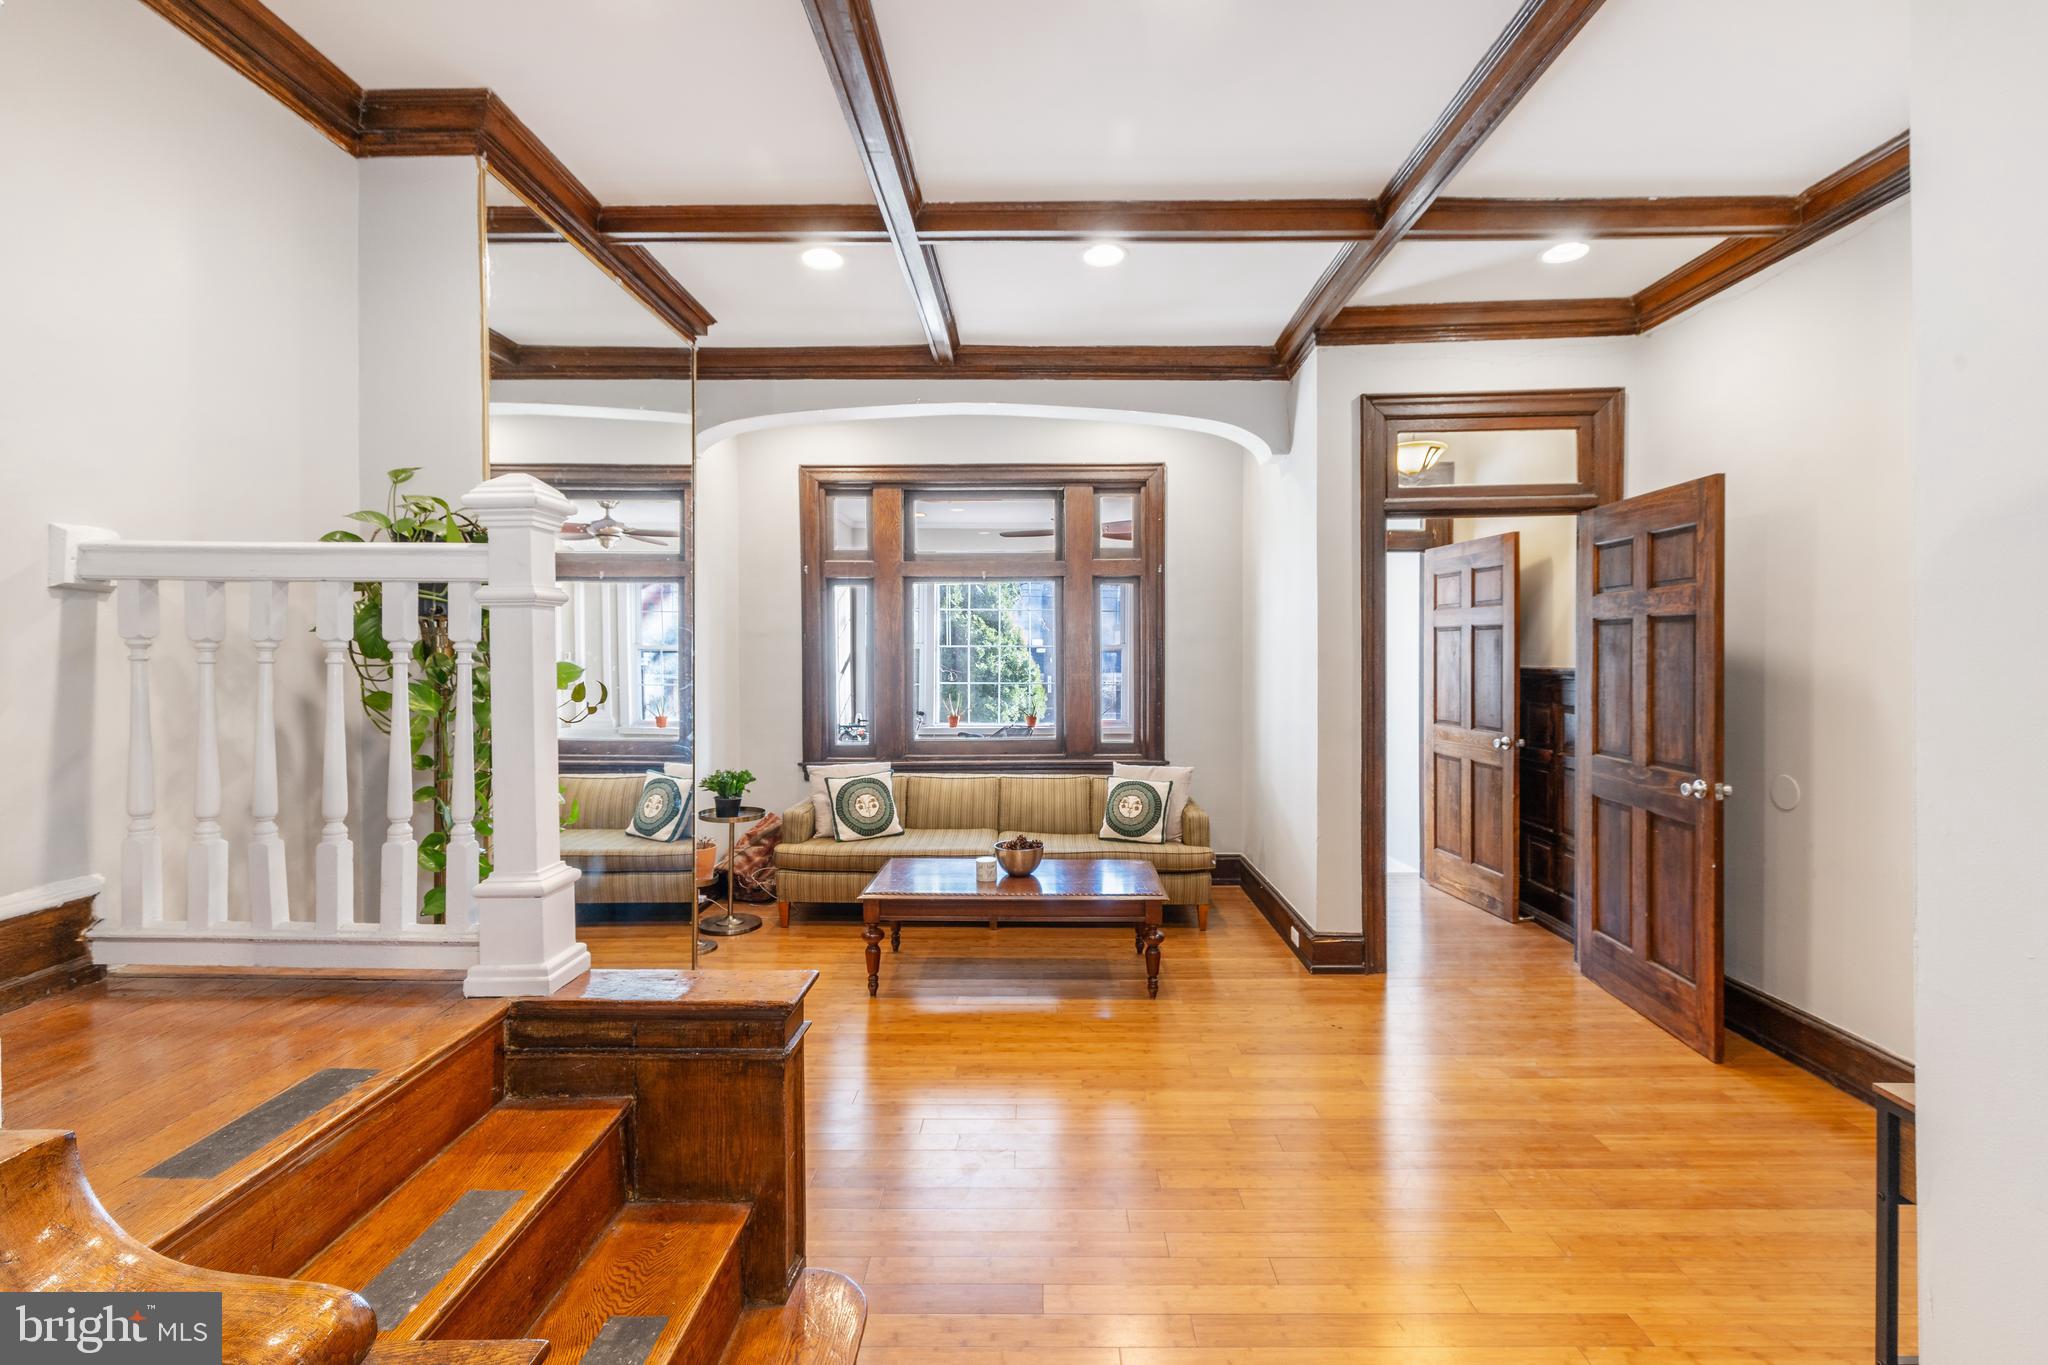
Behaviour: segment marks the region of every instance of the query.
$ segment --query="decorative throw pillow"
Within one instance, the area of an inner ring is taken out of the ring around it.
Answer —
[[[1108,785],[1103,825],[1098,837],[1107,840],[1162,844],[1173,783],[1113,777]]]
[[[814,816],[814,838],[835,838],[834,816],[827,788],[827,781],[832,778],[891,773],[890,763],[885,762],[857,762],[828,765],[813,765],[808,768]]]
[[[625,832],[631,836],[658,842],[674,842],[683,838],[689,817],[692,796],[674,777],[663,773],[650,773],[645,776],[639,798]]]
[[[835,839],[842,842],[859,841],[903,833],[896,806],[890,774],[882,774],[827,778],[827,787],[834,818]]]
[[[1164,841],[1180,841],[1183,837],[1183,815],[1191,796],[1191,780],[1194,769],[1190,766],[1145,765],[1118,762],[1113,764],[1111,781],[1126,778],[1170,783],[1172,787],[1164,832]]]

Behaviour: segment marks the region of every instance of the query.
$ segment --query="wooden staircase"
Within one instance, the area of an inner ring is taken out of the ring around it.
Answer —
[[[678,1010],[585,1002],[556,1015],[525,1001],[391,1083],[330,1106],[205,1187],[197,1209],[148,1249],[121,1230],[95,1199],[68,1132],[0,1133],[0,1289],[233,1289],[225,1308],[228,1361],[312,1360],[343,1365],[575,1365],[842,1365],[855,1359],[866,1310],[860,1289],[843,1276],[801,1264],[801,1019],[794,1028],[795,1082],[781,1081],[779,1105],[797,1100],[793,1189],[778,1180],[752,1197],[671,1197],[697,1184],[741,1195],[756,1171],[791,1170],[788,1151],[737,1161],[739,1181],[678,1166],[695,1139],[727,1140],[747,1123],[677,1112],[678,1095],[702,1092],[688,1057],[646,1043],[691,1040]],[[760,1076],[725,1099],[736,1106],[774,1098]],[[280,1316],[297,1336],[289,1355],[274,1350]],[[193,1160],[183,1151],[156,1169],[183,1170]],[[721,1018],[713,1032],[730,1038],[735,1025]]]

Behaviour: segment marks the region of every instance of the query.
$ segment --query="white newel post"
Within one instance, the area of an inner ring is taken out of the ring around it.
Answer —
[[[556,685],[556,611],[568,598],[555,579],[555,549],[559,532],[574,505],[550,487],[526,475],[501,475],[468,492],[461,505],[488,531],[489,577],[476,599],[491,615],[493,872],[478,888],[479,960],[464,982],[467,995],[549,995],[589,969],[589,951],[577,940],[573,889],[578,873],[560,860]]]
[[[120,911],[124,928],[139,929],[159,926],[163,920],[161,843],[155,822],[155,775],[151,716],[150,649],[160,626],[159,587],[157,581],[128,579],[116,585],[116,605],[119,634],[127,646],[130,663],[130,724],[127,791],[128,827],[122,846],[122,890]]]
[[[194,831],[187,859],[187,925],[192,930],[216,928],[228,921],[228,847],[221,825],[221,782],[216,671],[218,651],[226,636],[226,586],[222,581],[191,581],[186,584],[186,634],[194,647],[197,703],[194,782]]]
[[[478,884],[481,850],[475,835],[475,755],[474,674],[476,650],[481,638],[482,612],[476,597],[476,584],[451,583],[449,595],[449,631],[456,658],[456,720],[452,742],[450,807],[451,825],[446,851],[446,927],[474,926],[476,919],[475,891]]]
[[[418,844],[413,831],[415,772],[412,764],[410,687],[412,680],[413,648],[420,638],[418,584],[411,582],[386,581],[382,585],[382,630],[391,654],[386,806],[388,825],[381,852],[379,926],[385,934],[402,933],[418,925]]]
[[[352,588],[346,583],[325,580],[316,586],[316,633],[323,647],[325,690],[323,717],[321,805],[322,831],[315,853],[315,929],[329,935],[355,922],[353,849],[347,826],[349,809],[345,679],[348,646],[353,637]]]
[[[250,633],[256,657],[256,680],[251,810],[252,834],[248,848],[250,925],[253,931],[268,931],[290,923],[284,842],[278,827],[279,801],[274,682],[276,653],[285,633],[288,610],[288,584],[278,581],[250,583]]]

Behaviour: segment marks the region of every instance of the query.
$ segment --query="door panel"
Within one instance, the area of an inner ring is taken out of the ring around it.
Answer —
[[[1517,626],[1519,588],[1518,535],[1512,533],[1425,550],[1424,695],[1424,877],[1430,884],[1506,919],[1518,917],[1518,802],[1514,729],[1520,713]]]
[[[1716,1062],[1722,1055],[1722,720],[1723,476],[1716,476],[1600,507],[1579,518],[1578,633],[1582,732],[1593,740],[1578,773],[1577,915],[1580,970],[1619,998]]]

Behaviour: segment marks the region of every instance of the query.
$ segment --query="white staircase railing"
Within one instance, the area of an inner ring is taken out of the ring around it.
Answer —
[[[95,931],[95,956],[106,963],[307,967],[464,967],[469,994],[546,994],[588,969],[589,954],[575,938],[572,870],[560,860],[556,738],[555,611],[567,597],[554,581],[554,549],[571,502],[527,475],[506,475],[473,488],[461,505],[489,534],[484,544],[217,543],[90,540],[75,546],[78,585],[114,588],[118,629],[129,663],[127,831],[121,845],[118,916]],[[438,923],[423,915],[408,695],[422,584],[446,585],[449,639],[456,659],[444,912]],[[165,583],[184,584],[186,633],[194,663],[192,827],[184,847],[182,919],[167,913],[156,735],[185,729],[156,713],[152,687]],[[351,739],[368,728],[348,675],[356,582],[381,584],[383,632],[393,655],[386,787],[364,831],[381,840],[375,898],[363,894],[349,821]],[[255,654],[246,896],[230,897],[231,848],[223,826],[219,656],[228,635],[230,584],[246,585],[248,635]],[[279,653],[302,647],[316,653],[322,682],[317,746],[318,763],[280,783],[276,679]],[[474,686],[485,611],[490,611],[492,873],[480,881],[482,847],[476,835]],[[311,872],[290,866],[279,823],[282,793],[316,795],[319,832]],[[310,585],[312,629],[293,619],[293,587]]]

